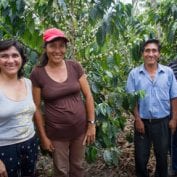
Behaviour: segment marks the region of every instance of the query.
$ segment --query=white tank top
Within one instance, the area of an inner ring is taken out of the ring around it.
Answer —
[[[29,79],[25,78],[24,77],[27,90],[27,95],[24,100],[20,101],[15,101],[10,99],[4,94],[2,90],[0,90],[0,146],[10,145],[26,141],[27,140],[34,136],[35,132],[34,130],[33,117],[35,110],[35,105],[33,101],[32,92],[32,87],[31,82]]]

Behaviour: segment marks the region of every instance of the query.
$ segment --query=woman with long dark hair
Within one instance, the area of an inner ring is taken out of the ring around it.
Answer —
[[[83,165],[85,144],[89,144],[95,142],[95,125],[94,102],[86,76],[80,64],[74,60],[64,60],[65,55],[67,48],[67,44],[68,40],[65,35],[60,29],[52,28],[45,31],[43,35],[44,45],[44,52],[42,56],[41,64],[34,69],[31,75],[31,79],[33,84],[33,94],[37,109],[35,116],[35,120],[39,133],[41,142],[44,149],[52,152],[54,165],[54,177],[84,177],[84,170]],[[41,100],[44,100],[44,117],[42,117],[41,108]],[[82,100],[81,93],[83,94],[85,101]],[[44,128],[43,120],[46,123]]]
[[[0,42],[0,109],[1,107],[0,116],[0,176],[3,177],[34,177],[35,173],[35,166],[37,158],[37,140],[35,134],[33,120],[33,116],[36,109],[33,101],[32,92],[32,86],[31,81],[23,76],[23,69],[26,62],[26,58],[22,47],[20,43],[14,40],[5,40]]]

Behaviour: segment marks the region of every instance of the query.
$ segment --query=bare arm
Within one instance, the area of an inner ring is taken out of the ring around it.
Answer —
[[[85,102],[87,114],[87,120],[90,121],[95,121],[95,115],[94,106],[94,102],[92,94],[90,89],[89,84],[85,75],[83,75],[79,80],[79,81],[81,88],[83,94],[85,98]],[[95,124],[88,123],[88,127],[87,130],[83,144],[90,144],[94,142],[95,140],[96,131]]]
[[[140,117],[138,110],[138,105],[137,103],[134,109],[135,123],[135,129],[139,132],[144,134],[145,132],[144,124]]]
[[[8,176],[5,165],[4,164],[0,159],[0,177],[8,177]]]
[[[34,115],[34,121],[36,125],[40,138],[42,145],[43,149],[47,150],[52,152],[54,149],[54,148],[51,142],[47,136],[45,131],[44,124],[44,120],[42,116],[41,109],[41,89],[37,87],[33,87],[33,96],[36,107],[36,111]]]

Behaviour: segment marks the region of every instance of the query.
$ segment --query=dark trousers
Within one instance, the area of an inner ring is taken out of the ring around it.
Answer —
[[[177,129],[174,134],[172,136],[172,168],[176,173],[177,171]]]
[[[23,142],[16,144],[4,146],[0,146],[0,159],[2,160],[6,167],[8,175],[8,177],[34,177],[35,175],[35,167],[37,158],[38,146],[38,142],[36,136],[34,136],[34,137],[24,142]]]
[[[168,151],[168,147],[169,129],[168,124],[169,120],[168,118],[164,118],[157,121],[153,121],[151,122],[147,120],[143,121],[145,126],[145,134],[140,133],[135,130],[134,140],[135,148],[135,163],[136,173],[137,177],[149,177],[148,171],[147,169],[147,165],[150,155],[150,150],[152,145],[153,145],[155,157],[156,159],[156,166],[155,177],[167,177],[168,175],[167,157]]]

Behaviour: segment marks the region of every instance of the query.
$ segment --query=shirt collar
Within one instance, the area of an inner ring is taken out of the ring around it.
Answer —
[[[140,64],[139,72],[142,73],[146,73],[147,71],[146,72],[145,68],[143,63],[141,66]],[[166,72],[165,71],[162,65],[160,64],[158,64],[158,70],[157,68],[158,73],[162,72]]]

